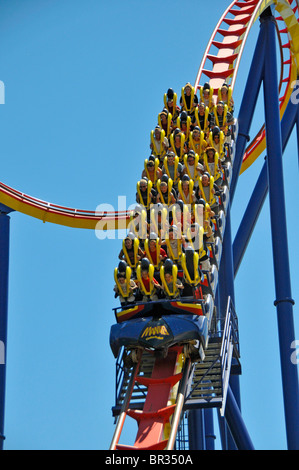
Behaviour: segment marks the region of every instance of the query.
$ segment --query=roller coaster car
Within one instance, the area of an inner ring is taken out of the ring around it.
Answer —
[[[185,355],[191,357],[192,360],[203,360],[208,340],[209,321],[211,317],[212,305],[207,300],[212,295],[206,295],[205,301],[202,296],[203,277],[199,269],[199,256],[190,246],[181,260],[187,284],[190,288],[193,296],[178,298],[175,288],[177,282],[178,270],[172,260],[167,259],[160,271],[161,279],[164,286],[166,282],[166,274],[171,274],[173,285],[169,283],[167,288],[169,299],[145,302],[128,305],[120,311],[115,309],[117,324],[112,326],[110,336],[110,346],[115,357],[119,355],[119,351],[123,346],[126,350],[151,349],[160,356],[166,357],[168,349],[173,346],[184,346]],[[148,260],[143,259],[142,263],[148,264]],[[149,270],[154,269],[153,265],[149,265]],[[147,292],[148,298],[151,292]]]
[[[204,360],[204,351],[208,338],[208,322],[206,317],[202,315],[187,314],[167,315],[167,307],[172,311],[182,311],[182,307],[186,311],[188,308],[193,309],[196,305],[170,301],[159,305],[164,305],[166,315],[156,315],[157,306],[155,302],[151,303],[152,307],[155,311],[155,316],[138,318],[112,326],[110,336],[110,346],[115,357],[117,357],[121,347],[124,346],[126,350],[136,350],[140,349],[153,350],[158,356],[166,357],[169,348],[173,346],[183,345],[185,354],[190,356],[192,360]]]

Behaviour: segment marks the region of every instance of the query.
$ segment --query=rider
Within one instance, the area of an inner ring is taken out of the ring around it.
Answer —
[[[158,124],[152,132],[151,131],[151,136],[150,147],[153,155],[159,158],[160,162],[164,160],[163,159],[169,146],[168,138],[165,136],[165,132]]]
[[[153,186],[155,186],[158,179],[161,179],[163,175],[161,168],[159,166],[159,160],[156,156],[152,155],[147,159],[145,160],[144,165],[144,169],[142,173],[142,178],[147,178],[151,181]]]
[[[194,114],[195,107],[198,105],[198,98],[196,94],[195,93],[194,87],[188,82],[182,89],[182,93],[180,99],[181,111],[186,111],[188,114],[190,116]]]
[[[231,114],[235,113],[234,112],[234,101],[231,95],[231,89],[227,83],[225,82],[219,90],[218,93],[218,98],[217,102],[221,101],[228,106],[228,109]]]
[[[155,203],[157,193],[156,192],[154,188],[152,188],[152,182],[148,180],[148,179],[144,177],[137,184],[136,202],[141,205],[148,209],[151,203]]]
[[[177,95],[178,94],[174,93],[173,89],[169,88],[167,92],[164,96],[164,101],[165,109],[170,113],[171,113],[173,121],[175,121],[177,118],[180,112],[180,107],[176,105],[177,99]]]
[[[170,150],[170,152],[169,150],[164,158],[164,163],[162,169],[162,171],[163,175],[167,174],[169,178],[173,181],[173,186],[176,190],[178,183],[178,182],[181,178],[183,170],[183,166],[181,162],[180,164],[179,158],[174,152]]]
[[[214,107],[214,113],[213,111],[215,122],[214,124],[222,131],[223,131],[226,137],[226,141],[229,141],[229,138],[231,134],[230,130],[230,126],[234,124],[234,118],[232,114],[228,111],[228,107],[221,101],[219,101],[217,105],[217,106]]]
[[[158,301],[158,289],[162,289],[160,285],[153,275],[153,267],[148,259],[144,258],[141,262],[140,269],[141,273],[136,282],[136,283],[140,290],[143,296],[142,301],[146,302],[149,300],[154,301]]]

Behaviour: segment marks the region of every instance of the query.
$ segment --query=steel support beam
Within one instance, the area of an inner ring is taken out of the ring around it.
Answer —
[[[5,206],[0,205],[0,450],[3,450],[4,440],[5,400],[6,378],[6,363],[7,341],[7,329],[8,307],[8,284],[9,262],[9,240],[10,218],[7,213]]]
[[[263,166],[256,184],[235,237],[233,245],[234,271],[234,275],[236,276],[242,261],[251,237],[268,193],[268,186],[267,163],[266,161]],[[290,101],[281,120],[282,144],[283,153],[285,150],[294,127],[297,121],[297,129],[299,129],[298,125],[299,119],[299,106]],[[299,140],[298,142],[298,150],[299,148]]]
[[[251,440],[245,425],[238,406],[233,393],[229,385],[227,395],[225,414],[225,418],[238,450],[254,450],[254,448]]]
[[[279,108],[278,77],[276,53],[276,43],[275,20],[271,15],[264,17],[265,41],[267,53],[265,57],[264,88],[264,101],[266,130],[268,179],[273,253],[276,299],[275,304],[277,311],[279,341],[285,416],[288,450],[299,450],[299,428],[298,424],[299,414],[299,396],[297,364],[291,361],[291,345],[295,340],[293,313],[293,306],[294,302],[292,298],[289,262],[287,228],[282,158],[282,144]]]

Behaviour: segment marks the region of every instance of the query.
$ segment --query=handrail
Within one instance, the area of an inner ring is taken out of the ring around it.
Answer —
[[[189,392],[187,399],[191,397],[192,394],[204,380],[208,375],[215,365],[220,362],[221,366],[221,384],[222,392],[224,392],[224,384],[225,376],[228,364],[230,347],[231,343],[238,354],[239,349],[238,330],[237,319],[235,310],[232,301],[231,297],[229,297],[226,311],[224,327],[222,331],[222,338],[220,352],[218,356],[214,360],[210,366],[205,373]]]
[[[139,367],[139,363],[134,364],[134,365],[127,391],[121,410],[120,414],[118,418],[115,430],[110,447],[110,450],[115,450],[117,444],[123,428],[125,419],[126,417],[126,413],[128,409],[135,382]]]
[[[191,367],[191,359],[187,357],[184,367],[183,374],[182,378],[180,382],[178,393],[176,401],[176,406],[175,411],[172,418],[171,425],[171,429],[167,445],[165,450],[173,450],[180,420],[183,409],[184,404],[187,385]]]

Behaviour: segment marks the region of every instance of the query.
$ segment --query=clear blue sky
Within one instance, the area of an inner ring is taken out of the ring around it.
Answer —
[[[220,16],[231,1],[214,0],[209,9],[197,0],[149,1],[53,0],[0,1],[0,78],[5,84],[5,105],[0,107],[1,137],[0,141],[1,181],[23,192],[52,203],[94,211],[99,204],[110,203],[117,209],[117,196],[127,196],[128,206],[134,202],[136,183],[141,174],[144,160],[149,156],[149,135],[163,106],[163,95],[170,86],[178,93],[187,81],[194,82],[206,45]],[[9,316],[5,442],[5,449],[108,449],[114,429],[111,407],[114,403],[115,362],[109,346],[109,332],[114,320],[112,308],[118,305],[113,295],[113,271],[118,262],[121,240],[99,240],[93,231],[78,230],[44,223],[19,213],[12,213],[11,218]],[[286,449],[276,313],[268,198],[236,280],[236,309],[239,317],[243,374],[241,378],[242,413],[256,449]],[[297,212],[298,162],[295,136],[291,137],[285,160],[285,179],[287,194],[289,243],[291,258],[293,298],[298,301],[298,229]],[[233,229],[235,233],[263,163],[262,156],[240,179],[233,209]],[[247,45],[234,96],[237,115],[258,30],[256,24]],[[263,110],[260,105],[252,136],[263,122]],[[298,308],[295,304],[294,313],[298,338]]]

